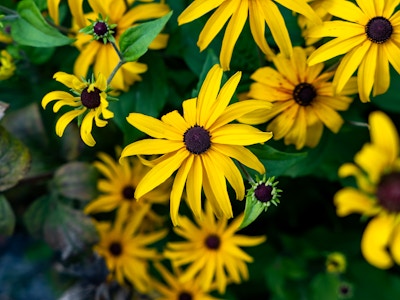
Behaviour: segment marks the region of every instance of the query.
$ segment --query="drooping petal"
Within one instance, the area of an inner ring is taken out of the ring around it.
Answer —
[[[60,0],[47,0],[47,4],[50,17],[51,17],[56,25],[59,25],[59,6]]]
[[[72,120],[86,111],[86,108],[82,108],[84,109],[73,110],[68,112],[61,116],[59,120],[57,121],[55,130],[57,135],[60,137],[62,136],[64,131],[67,126]]]
[[[356,189],[351,187],[347,187],[340,190],[335,194],[334,199],[334,203],[336,206],[336,212],[338,216],[343,217],[353,213],[356,213],[368,216],[372,216],[378,214],[379,208],[375,201],[363,193]]]
[[[187,201],[192,211],[196,217],[201,217],[201,200],[202,192],[201,194],[202,187],[203,169],[201,160],[201,156],[195,155],[194,156],[192,167],[191,167],[187,176],[186,190],[187,196]]]
[[[95,141],[91,133],[93,124],[93,120],[95,116],[95,110],[90,110],[83,119],[80,129],[80,134],[83,141],[89,146],[94,146],[96,142]]]
[[[48,104],[52,101],[61,100],[69,101],[73,101],[75,99],[74,96],[73,96],[67,92],[61,91],[54,91],[47,93],[43,98],[41,102],[43,108],[45,109]]]
[[[87,24],[86,20],[84,16],[82,4],[83,2],[83,0],[68,0],[68,5],[70,9],[72,15],[75,20],[80,28],[82,28],[86,26]]]
[[[86,77],[90,66],[94,62],[99,50],[102,45],[98,42],[92,42],[83,49],[75,61],[74,66],[74,72],[77,76],[81,76]]]

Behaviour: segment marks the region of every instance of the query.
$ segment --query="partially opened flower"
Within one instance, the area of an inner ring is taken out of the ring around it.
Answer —
[[[220,55],[220,63],[224,70],[229,70],[230,63],[234,47],[245,24],[248,17],[252,35],[259,48],[268,56],[272,56],[273,52],[270,48],[266,41],[265,34],[265,23],[267,24],[276,43],[281,51],[287,56],[291,56],[292,52],[292,48],[290,38],[286,26],[285,21],[278,7],[274,2],[303,15],[317,23],[322,22],[305,0],[218,0],[214,1],[194,0],[182,13],[178,18],[179,25],[191,22],[197,19],[215,9],[215,11],[210,17],[201,32],[197,43],[201,51],[205,50],[228,21],[223,40]]]
[[[100,36],[108,29],[110,25],[117,25],[112,29],[117,47],[118,47],[120,36],[129,28],[139,23],[150,19],[162,17],[170,11],[169,6],[163,3],[140,3],[131,7],[127,7],[125,0],[93,0],[88,2],[93,11],[83,14],[82,0],[70,8],[75,21],[73,29],[77,32],[75,44],[80,53],[74,64],[74,74],[78,76],[86,76],[91,65],[93,65],[94,74],[101,73],[109,75],[117,65],[120,59],[110,42],[104,43],[102,39],[97,40],[93,40],[92,36],[78,31],[91,24],[91,20],[97,20],[101,15],[101,20],[94,25],[94,33]],[[134,82],[142,80],[139,74],[146,72],[147,65],[137,62],[128,62],[123,65],[114,76],[110,84],[112,88],[119,90],[127,91]],[[166,47],[168,39],[168,35],[164,34],[159,34],[150,46],[150,49],[161,49]],[[135,4],[136,1],[129,1]]]
[[[356,4],[350,1],[336,0],[329,0],[324,6],[330,14],[344,20],[325,21],[322,26],[316,26],[310,29],[308,33],[309,37],[321,38],[326,37],[334,37],[334,39],[324,44],[311,54],[308,60],[310,65],[316,64],[344,54],[335,73],[333,83],[337,92],[342,91],[348,81],[357,69],[358,87],[361,101],[365,102],[370,101],[370,94],[373,88],[373,96],[385,93],[389,87],[390,83],[389,62],[399,74],[400,72],[400,22],[400,12],[395,10],[400,1],[394,0],[357,0]]]
[[[395,263],[400,265],[400,167],[399,138],[394,125],[384,113],[378,111],[371,113],[369,119],[371,142],[366,144],[354,157],[355,164],[347,163],[340,167],[339,172],[340,177],[355,176],[357,187],[346,187],[337,192],[334,199],[338,215],[342,217],[354,213],[360,213],[365,217],[372,217],[367,226],[362,237],[361,250],[366,260],[371,264],[379,268],[385,269],[390,267]]]
[[[271,105],[264,101],[247,101],[228,105],[241,78],[241,73],[237,72],[220,88],[223,72],[219,66],[215,65],[208,73],[197,98],[190,99],[183,102],[183,117],[176,110],[165,115],[159,120],[152,117],[137,113],[131,113],[127,118],[129,123],[154,138],[141,140],[126,146],[122,153],[121,158],[134,155],[150,155],[161,154],[162,156],[153,161],[154,166],[142,179],[136,188],[135,197],[140,198],[165,181],[177,171],[172,188],[170,200],[170,208],[171,218],[174,224],[178,224],[178,212],[184,188],[186,184],[187,201],[191,209],[196,216],[201,216],[201,195],[203,190],[210,201],[216,214],[228,218],[233,216],[232,209],[227,189],[226,178],[235,191],[237,199],[243,199],[245,191],[242,176],[232,158],[262,174],[265,172],[265,168],[255,155],[243,146],[266,142],[273,136],[270,132],[263,132],[249,125],[241,124],[228,124],[232,121],[258,108],[267,108]]]
[[[121,285],[125,285],[125,279],[132,283],[135,289],[142,293],[149,291],[150,286],[149,261],[160,259],[160,255],[155,248],[147,247],[151,244],[159,241],[166,236],[168,230],[163,230],[147,233],[140,232],[140,225],[146,213],[145,208],[132,215],[128,215],[122,210],[118,211],[116,219],[113,224],[106,222],[97,222],[96,226],[100,236],[100,242],[94,246],[94,250],[105,259],[108,268],[110,272],[110,279],[114,279]]]
[[[85,213],[90,214],[102,212],[108,212],[117,208],[126,211],[127,214],[133,214],[140,210],[145,206],[151,206],[154,204],[167,204],[168,202],[172,184],[172,178],[166,181],[158,187],[144,195],[142,198],[136,199],[134,196],[135,190],[140,180],[151,168],[144,165],[136,156],[129,159],[123,160],[120,164],[109,155],[103,152],[98,154],[99,160],[94,162],[94,165],[105,178],[98,179],[98,189],[101,193],[98,197],[88,204],[84,209]],[[161,219],[153,210],[149,208],[145,217],[150,222],[160,223]]]
[[[307,56],[306,50],[300,47],[295,47],[291,59],[287,58],[281,53],[272,59],[276,69],[269,67],[258,68],[250,77],[256,82],[251,84],[248,96],[255,99],[259,99],[273,104],[272,109],[255,111],[250,118],[246,115],[240,119],[243,123],[256,124],[272,121],[268,124],[267,129],[273,132],[275,140],[284,139],[285,144],[294,144],[298,150],[305,146],[314,147],[319,143],[325,126],[336,134],[343,124],[343,120],[337,111],[343,111],[347,109],[353,98],[347,96],[357,93],[357,87],[355,79],[350,80],[343,91],[339,94],[334,94],[334,89],[330,80],[334,72],[323,72],[324,64],[320,63],[309,67],[306,62]]]
[[[226,217],[216,220],[209,202],[207,201],[205,207],[205,213],[202,219],[195,218],[197,225],[191,221],[186,217],[182,217],[180,226],[174,228],[174,232],[186,240],[168,243],[164,255],[169,259],[175,267],[187,266],[180,277],[180,282],[185,282],[197,279],[202,288],[207,291],[212,285],[216,285],[219,292],[223,294],[228,284],[232,282],[239,284],[242,280],[247,280],[249,276],[246,263],[249,263],[253,261],[252,257],[242,250],[241,247],[255,246],[261,244],[266,240],[266,236],[249,236],[236,234],[242,221],[243,215],[236,217],[229,225]]]
[[[218,300],[217,298],[210,296],[207,292],[202,289],[198,278],[184,282],[183,283],[180,279],[182,272],[179,268],[174,268],[174,273],[170,273],[161,263],[155,262],[155,267],[164,279],[165,283],[166,284],[162,283],[155,279],[152,280],[151,285],[160,296],[156,297],[159,300]]]
[[[103,127],[107,125],[108,121],[106,121],[114,116],[113,112],[108,110],[107,93],[108,89],[105,77],[100,73],[96,80],[93,79],[87,81],[80,79],[73,75],[62,72],[58,72],[54,74],[53,78],[62,83],[69,88],[73,94],[63,91],[53,91],[45,95],[42,100],[42,105],[44,109],[51,101],[56,101],[52,111],[57,112],[64,106],[69,106],[74,109],[60,117],[56,124],[56,134],[61,137],[68,124],[74,119],[78,117],[80,128],[80,134],[83,141],[89,146],[94,146],[96,143],[91,133],[93,124],[93,120],[98,127]]]

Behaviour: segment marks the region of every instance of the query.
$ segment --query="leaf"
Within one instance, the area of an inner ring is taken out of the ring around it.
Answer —
[[[2,195],[0,195],[0,236],[11,236],[13,233],[15,225],[15,216],[13,211],[9,203],[6,198]]]
[[[338,300],[338,292],[340,281],[339,277],[335,274],[326,273],[322,273],[315,276],[311,282],[311,290],[312,298],[310,299],[317,300],[323,299],[326,300]]]
[[[37,47],[53,47],[71,44],[73,40],[62,34],[58,30],[47,23],[33,0],[23,0],[18,5],[17,10],[20,17],[11,23],[11,34],[14,41],[22,45]]]
[[[153,21],[146,22],[135,26],[128,29],[121,35],[119,43],[120,49],[125,61],[135,61],[147,52],[148,48],[151,43],[161,31],[165,25],[172,15],[172,11],[160,18]]]
[[[17,184],[20,179],[22,179],[27,172],[29,168],[30,164],[30,155],[28,149],[17,139],[12,136],[2,127],[0,127],[0,191],[4,191],[12,187]]]
[[[265,210],[265,207],[262,202],[254,200],[251,196],[247,196],[246,198],[246,202],[244,214],[242,222],[239,227],[239,229],[242,229],[246,227],[256,220],[261,213]]]
[[[97,180],[97,174],[94,168],[90,164],[82,162],[71,162],[60,167],[55,173],[53,183],[53,187],[56,192],[61,195],[68,198],[73,199],[77,199],[83,201],[90,201],[96,196],[97,192],[96,186]]]

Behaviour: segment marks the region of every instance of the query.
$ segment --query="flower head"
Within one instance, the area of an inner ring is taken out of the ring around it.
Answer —
[[[9,79],[9,78],[13,76],[16,68],[13,59],[9,53],[5,50],[1,50],[0,55],[0,81]]]
[[[293,56],[289,59],[280,53],[272,59],[276,69],[269,67],[263,67],[255,71],[250,77],[256,82],[251,84],[248,96],[252,98],[266,101],[273,104],[272,108],[267,110],[259,110],[257,114],[253,113],[251,117],[245,116],[240,121],[251,124],[258,124],[272,120],[266,128],[274,133],[274,139],[278,140],[284,138],[285,144],[294,144],[298,150],[305,146],[314,147],[318,144],[322,135],[324,125],[329,128],[332,132],[337,133],[341,127],[343,120],[337,111],[346,110],[353,99],[347,96],[357,91],[355,80],[351,80],[342,93],[336,95],[329,79],[333,76],[333,72],[323,72],[324,64],[319,64],[312,66],[306,66],[306,51],[300,47],[294,47]]]
[[[254,260],[240,248],[243,246],[255,246],[261,244],[266,240],[266,236],[248,236],[237,234],[243,215],[237,217],[228,225],[227,219],[223,218],[216,220],[208,200],[205,206],[205,214],[202,220],[195,218],[197,226],[186,217],[182,217],[180,226],[174,228],[175,233],[185,238],[186,241],[171,242],[167,244],[167,248],[164,253],[167,258],[171,260],[173,266],[178,267],[188,265],[180,277],[181,282],[185,282],[196,278],[204,290],[209,290],[213,283],[216,285],[220,293],[224,293],[228,283],[232,282],[236,283],[240,283],[242,279],[247,280],[249,276],[246,263],[250,263]]]
[[[126,279],[133,284],[139,292],[144,293],[149,290],[150,278],[148,271],[148,261],[161,258],[156,249],[148,248],[148,245],[156,242],[165,237],[168,231],[164,230],[148,233],[140,232],[140,225],[146,213],[146,209],[143,209],[132,215],[127,215],[123,210],[119,210],[114,224],[103,222],[98,222],[96,226],[100,236],[100,242],[94,246],[94,250],[105,259],[108,268],[110,272],[110,278],[115,279],[119,284],[123,285]]]
[[[80,53],[74,64],[74,73],[78,76],[86,76],[90,66],[93,65],[94,73],[111,74],[120,59],[112,45],[108,36],[107,41],[109,42],[104,43],[104,39],[93,40],[93,36],[79,31],[92,24],[90,20],[94,20],[98,26],[96,30],[100,33],[105,30],[103,21],[107,19],[107,24],[111,24],[113,28],[108,28],[108,32],[112,29],[116,47],[118,47],[120,36],[129,28],[140,22],[155,18],[162,17],[170,11],[168,5],[161,3],[145,3],[127,7],[125,0],[94,0],[88,2],[93,11],[84,14],[82,8],[82,3],[72,6],[71,11],[75,21],[73,29],[77,32],[75,44]],[[147,65],[137,62],[127,62],[118,70],[110,84],[113,89],[127,91],[134,82],[142,80],[139,74],[147,72]],[[169,36],[165,34],[159,34],[150,46],[150,49],[160,49],[165,48]]]
[[[127,214],[133,214],[140,210],[145,206],[152,206],[152,204],[166,204],[169,199],[169,195],[171,188],[172,180],[168,180],[155,189],[146,194],[139,199],[134,198],[135,190],[140,180],[151,168],[144,165],[138,158],[134,157],[129,159],[123,160],[120,164],[109,155],[105,153],[98,153],[99,160],[93,164],[104,177],[98,181],[98,189],[102,193],[85,207],[85,213],[90,214],[101,212],[107,212],[117,208],[126,211]],[[161,218],[149,208],[144,218],[152,222],[159,222]]]
[[[355,176],[357,187],[346,187],[337,192],[334,198],[338,216],[346,216],[352,213],[359,213],[366,217],[372,217],[367,226],[362,237],[361,248],[364,257],[370,264],[383,269],[391,267],[394,263],[400,264],[400,165],[399,138],[394,125],[384,113],[378,111],[371,113],[369,119],[371,142],[366,144],[354,157],[355,164],[347,163],[341,166],[339,170],[339,177]]]
[[[365,102],[370,101],[370,93],[373,88],[373,96],[385,93],[390,84],[389,62],[399,74],[400,72],[400,63],[398,59],[400,55],[400,12],[395,10],[400,1],[386,0],[357,0],[356,4],[350,1],[336,0],[326,1],[325,7],[330,14],[343,20],[327,21],[321,26],[310,28],[308,33],[309,37],[334,37],[334,39],[321,46],[309,57],[308,62],[312,65],[325,61],[337,56],[344,54],[335,73],[333,83],[337,92],[342,91],[349,79],[357,69],[358,87],[361,101]]]
[[[266,41],[265,34],[265,23],[267,24],[276,43],[281,51],[287,56],[291,56],[292,52],[292,48],[290,38],[283,18],[277,6],[273,0],[225,0],[209,1],[195,0],[192,4],[187,7],[178,18],[179,25],[185,24],[199,18],[211,11],[216,9],[207,22],[201,32],[197,43],[201,51],[207,47],[223,27],[226,22],[228,22],[222,44],[220,55],[220,62],[224,70],[229,70],[233,49],[246,22],[247,18],[249,18],[251,32],[256,43],[261,50],[268,56],[274,55]],[[317,23],[322,22],[305,0],[277,0],[275,1],[287,8],[303,15]]]
[[[327,272],[332,273],[344,273],[346,269],[346,265],[347,263],[346,258],[342,253],[338,252],[331,252],[333,253],[329,253],[326,259],[326,268]]]
[[[107,123],[106,119],[112,118],[115,114],[108,110],[107,91],[108,91],[106,79],[101,73],[96,80],[92,79],[88,81],[80,79],[73,75],[62,72],[58,72],[54,74],[53,78],[70,88],[73,95],[64,91],[54,91],[45,95],[42,100],[42,105],[44,109],[51,101],[57,101],[53,107],[53,111],[58,112],[62,106],[69,106],[75,108],[71,111],[67,112],[59,118],[56,124],[56,134],[61,137],[66,127],[77,116],[80,124],[80,133],[82,140],[88,145],[93,147],[96,143],[91,133],[94,120],[97,127],[104,127]]]
[[[158,271],[162,276],[166,284],[166,285],[154,279],[152,281],[152,287],[161,295],[156,299],[161,300],[216,300],[218,299],[208,295],[201,287],[198,278],[184,282],[180,280],[182,272],[179,268],[174,268],[174,273],[172,274],[162,265],[156,261],[155,266]]]
[[[208,73],[197,98],[190,99],[183,102],[183,117],[176,110],[163,116],[160,121],[152,117],[137,113],[131,113],[127,118],[127,122],[156,139],[145,139],[126,146],[122,153],[121,158],[134,155],[148,155],[163,154],[153,162],[154,167],[145,175],[136,188],[135,197],[139,198],[166,180],[177,170],[171,193],[170,202],[171,217],[174,224],[178,224],[178,211],[184,187],[186,183],[187,201],[191,209],[196,216],[201,216],[201,193],[203,189],[207,198],[211,201],[214,210],[217,215],[229,218],[233,215],[230,201],[227,190],[226,178],[235,191],[237,199],[244,199],[244,184],[241,174],[231,158],[263,174],[266,170],[257,157],[248,150],[244,146],[267,141],[272,137],[271,133],[261,131],[249,125],[241,124],[227,124],[232,121],[258,108],[267,108],[270,104],[263,101],[247,101],[228,105],[242,75],[238,72],[230,78],[220,90],[223,70],[216,64]]]

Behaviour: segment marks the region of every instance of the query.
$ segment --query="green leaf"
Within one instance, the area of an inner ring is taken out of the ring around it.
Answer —
[[[62,34],[55,28],[51,26],[46,22],[34,1],[30,0],[23,0],[18,5],[17,10],[20,17],[11,23],[11,34],[14,41],[22,45],[37,47],[53,47],[71,44],[73,40]]]
[[[251,196],[247,196],[246,198],[246,202],[244,214],[242,222],[239,228],[242,229],[246,227],[256,220],[261,213],[265,210],[265,207],[262,202],[253,200]]]
[[[55,173],[53,183],[53,187],[56,192],[61,195],[68,198],[73,199],[77,199],[83,201],[89,201],[95,197],[97,193],[96,185],[97,181],[97,174],[94,168],[90,164],[83,162],[71,162],[60,167]]]
[[[0,236],[11,236],[14,230],[15,224],[15,216],[13,211],[9,203],[6,198],[2,195],[0,195]]]
[[[326,273],[322,273],[315,276],[311,282],[312,300],[318,300],[322,299],[327,300],[338,300],[338,290],[340,282],[339,277],[335,274]]]
[[[0,127],[0,191],[4,191],[12,187],[17,184],[20,179],[22,179],[27,172],[30,165],[30,155],[28,149],[17,139],[12,136],[2,127]]]
[[[146,22],[135,26],[128,29],[121,35],[119,43],[120,49],[125,60],[126,61],[135,61],[147,52],[148,48],[151,43],[161,31],[165,25],[172,15],[172,11],[162,17],[153,21]]]

